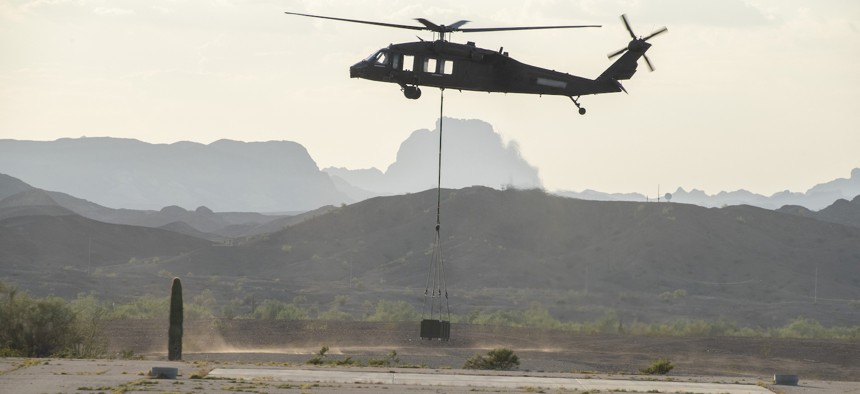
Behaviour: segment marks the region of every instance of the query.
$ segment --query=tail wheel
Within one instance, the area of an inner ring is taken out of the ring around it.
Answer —
[[[581,105],[578,101],[579,96],[578,95],[575,99],[573,96],[568,96],[573,102],[578,109],[579,114],[581,115],[585,115],[586,111],[587,110],[583,107]]]

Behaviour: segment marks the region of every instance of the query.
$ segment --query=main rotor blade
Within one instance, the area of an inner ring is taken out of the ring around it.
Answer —
[[[426,30],[426,27],[407,25],[394,24],[388,23],[360,20],[340,18],[306,14],[290,12],[285,12],[285,14],[302,16],[316,18],[332,20],[365,24],[397,28],[415,30]]]
[[[667,32],[669,30],[665,27],[662,28],[643,38],[643,40],[647,41],[649,39],[660,34]]]
[[[643,57],[651,72],[653,72],[655,69],[650,60],[647,56],[643,54]]]
[[[622,54],[623,53],[629,49],[626,47],[614,52],[609,54],[608,57],[610,59],[617,56]]]
[[[458,30],[459,28],[467,23],[471,22],[467,20],[461,20],[459,21],[454,23],[447,26],[450,29],[454,30]]]
[[[441,26],[434,23],[424,18],[415,18],[415,20],[416,20],[425,26],[427,30],[429,30],[437,32],[445,32],[445,29]]]
[[[535,26],[513,27],[506,27],[484,28],[477,28],[455,29],[455,31],[464,32],[481,32],[504,31],[532,30],[551,29],[585,28],[595,27],[598,28],[603,26],[600,25],[564,25],[560,26]]]
[[[627,15],[622,13],[621,18],[627,30],[633,39],[637,38],[630,25],[626,16]]]

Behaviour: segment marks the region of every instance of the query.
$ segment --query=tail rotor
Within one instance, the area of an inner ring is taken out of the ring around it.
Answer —
[[[646,41],[658,35],[669,31],[665,26],[653,32],[649,35],[644,37],[637,37],[632,28],[625,14],[621,14],[621,18],[632,39],[632,40],[627,47],[611,53],[607,56],[611,59],[628,51],[637,52],[642,52],[642,55],[651,72],[655,70],[655,69],[649,58],[643,53],[652,45],[646,42]]]

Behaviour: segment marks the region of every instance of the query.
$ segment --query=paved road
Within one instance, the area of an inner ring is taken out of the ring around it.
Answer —
[[[692,393],[771,394],[769,390],[755,385],[710,383],[653,381],[563,378],[519,376],[473,375],[442,373],[408,373],[291,369],[237,369],[219,368],[211,371],[207,376],[212,377],[253,380],[270,380],[288,382],[309,382],[351,384],[374,384],[420,386],[503,388],[521,388],[528,387],[552,389],[564,389],[584,391],[621,392],[687,392]]]

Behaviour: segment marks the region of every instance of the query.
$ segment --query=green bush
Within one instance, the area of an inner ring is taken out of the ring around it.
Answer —
[[[288,304],[282,301],[270,299],[266,299],[255,308],[252,315],[255,319],[272,320],[304,320],[308,319],[308,315],[306,311],[296,304],[296,302]]]
[[[16,288],[0,282],[0,348],[4,354],[12,356],[33,357],[44,357],[54,355],[75,355],[77,345],[81,342],[81,337],[76,328],[75,314],[67,302],[59,297],[34,298],[25,292],[18,292]]]
[[[326,357],[326,353],[328,352],[329,348],[328,346],[322,346],[315,356],[312,358],[306,361],[306,363],[314,365],[319,365],[324,364],[324,361]]]
[[[653,375],[657,374],[664,375],[671,371],[674,367],[670,360],[663,358],[655,360],[646,368],[640,369],[640,372]]]
[[[518,357],[513,350],[506,348],[496,348],[488,352],[486,356],[476,355],[469,359],[467,359],[463,367],[465,369],[499,370],[512,370],[517,368],[520,364]]]
[[[79,335],[79,343],[75,348],[75,357],[84,358],[95,358],[104,355],[107,349],[107,340],[104,335],[104,325],[106,316],[108,312],[107,306],[96,298],[92,293],[88,294],[80,293],[75,300],[70,301],[70,306],[75,316],[75,329]]]
[[[376,305],[374,312],[367,317],[367,321],[387,322],[408,321],[416,321],[420,319],[420,316],[412,305],[404,301],[392,301],[380,300]]]
[[[392,350],[387,357],[383,359],[379,359],[371,358],[368,361],[368,366],[375,367],[389,367],[399,365],[400,361],[396,351]]]
[[[321,348],[314,357],[306,361],[307,364],[316,365],[328,365],[345,366],[349,366],[358,364],[351,356],[345,357],[347,358],[341,360],[333,359],[329,359],[326,354],[330,348],[327,346],[322,346]]]
[[[169,296],[158,297],[153,295],[148,294],[136,298],[127,304],[120,304],[111,309],[107,317],[112,320],[141,319],[162,319],[169,314]]]

